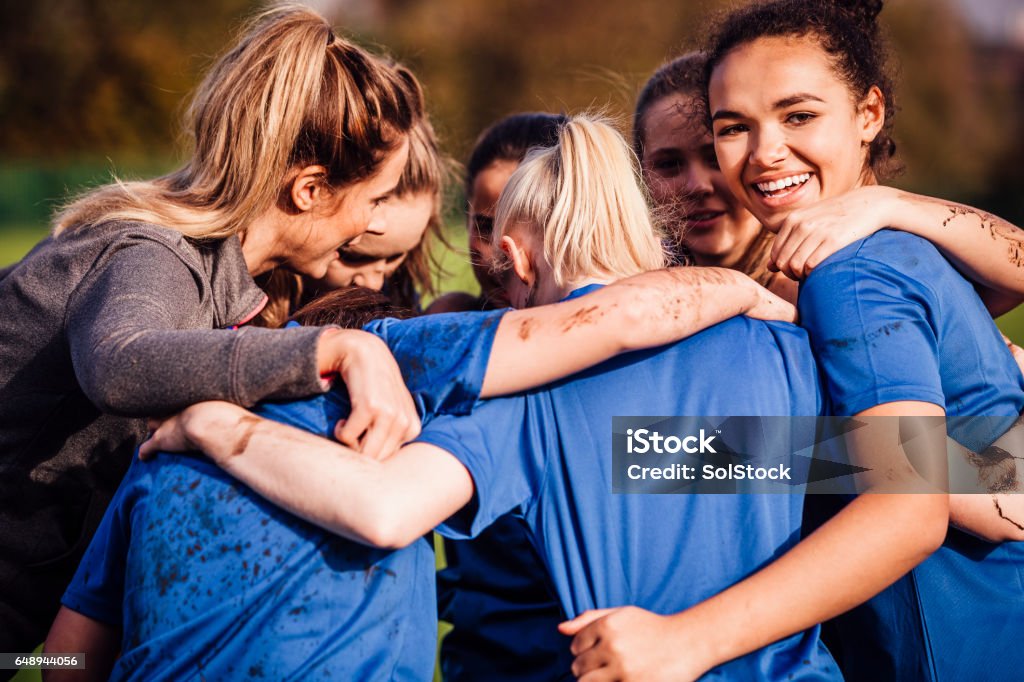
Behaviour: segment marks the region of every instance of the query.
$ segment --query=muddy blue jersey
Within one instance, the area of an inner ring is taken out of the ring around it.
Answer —
[[[472,474],[476,492],[473,502],[438,530],[457,539],[474,536],[511,511],[522,518],[566,616],[572,618],[589,609],[634,605],[659,613],[678,613],[720,592],[779,557],[799,540],[802,498],[800,494],[613,494],[612,419],[617,416],[718,415],[775,416],[820,414],[823,392],[805,332],[796,326],[737,317],[665,348],[626,354],[549,387],[520,396],[483,401],[467,417],[439,417],[425,428],[419,439],[453,453]],[[820,641],[815,627],[711,670],[706,679],[839,679],[836,665]]]
[[[66,607],[123,629],[122,650],[112,677],[157,680],[202,679],[268,679],[429,680],[437,648],[433,550],[424,538],[399,551],[377,550],[337,537],[277,508],[198,455],[162,453],[151,462],[134,461],[62,601]],[[502,311],[376,321],[366,328],[383,339],[395,355],[411,393],[427,421],[437,412],[468,412],[478,395]],[[330,438],[335,422],[349,413],[348,397],[342,388],[308,400],[261,404],[256,413]]]
[[[877,405],[897,401],[920,401],[939,405],[947,412],[949,436],[978,452],[1003,432],[1024,408],[1024,382],[993,321],[972,287],[929,242],[907,233],[884,230],[839,251],[817,267],[800,287],[799,312],[825,375],[835,415],[853,415]],[[887,591],[835,622],[845,675],[854,679],[1018,679],[1024,666],[1024,543],[990,544],[951,528],[943,547]],[[812,515],[820,517],[828,499],[810,498]],[[969,416],[1003,417],[979,420]]]

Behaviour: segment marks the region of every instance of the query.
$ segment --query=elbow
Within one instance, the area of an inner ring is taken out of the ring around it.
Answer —
[[[121,398],[121,391],[117,390],[116,381],[97,381],[93,382],[82,382],[82,389],[89,401],[101,412],[105,414],[124,414],[126,406]]]
[[[382,549],[391,550],[397,550],[402,549],[410,545],[422,535],[408,532],[397,524],[382,522],[377,522],[364,529],[360,538],[363,544]]]
[[[412,522],[413,516],[403,512],[403,507],[400,502],[390,499],[386,496],[378,496],[375,500],[364,506],[365,520],[360,526],[356,539],[363,544],[378,548],[392,550],[402,549],[410,545],[423,535],[424,531]]]
[[[941,547],[945,541],[949,526],[949,504],[948,495],[921,494],[914,497],[919,498],[919,510],[918,517],[920,521],[915,527],[916,547],[920,557],[917,563],[925,559]]]
[[[79,384],[86,398],[102,413],[130,417],[140,416],[136,396],[139,391],[132,372],[125,368],[120,371],[113,370],[117,365],[97,358],[89,368],[76,368],[76,373]]]

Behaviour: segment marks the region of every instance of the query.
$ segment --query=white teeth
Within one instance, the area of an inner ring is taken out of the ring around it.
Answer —
[[[767,182],[757,183],[755,185],[761,192],[766,193],[775,192],[784,188],[796,185],[800,185],[807,181],[810,177],[810,172],[801,174]]]

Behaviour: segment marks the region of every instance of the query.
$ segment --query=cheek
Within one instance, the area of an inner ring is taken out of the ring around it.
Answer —
[[[478,254],[483,258],[489,261],[493,252],[493,248],[489,240],[486,240],[474,231],[471,231],[469,239],[469,246],[470,250]]]
[[[739,195],[742,191],[742,183],[741,178],[743,167],[744,154],[737,144],[727,144],[723,145],[716,145],[716,152],[720,169],[717,175],[721,178],[720,184],[729,195]]]
[[[329,266],[326,274],[322,281],[327,286],[333,289],[338,288],[346,287],[351,285],[357,270],[344,265],[340,260],[334,260]]]
[[[653,174],[646,176],[651,197],[654,202],[659,205],[669,204],[675,201],[682,192],[685,184],[684,176],[681,174],[668,178],[663,177]]]
[[[729,186],[724,174],[719,171],[713,171],[711,177],[711,183],[715,196],[721,200],[732,212],[742,207]]]

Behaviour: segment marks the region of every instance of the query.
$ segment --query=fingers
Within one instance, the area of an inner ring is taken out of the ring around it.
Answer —
[[[603,622],[615,609],[604,610],[580,629],[574,638],[570,646],[571,653],[576,656],[593,647],[600,641]]]
[[[138,453],[139,459],[145,461],[151,460],[159,450],[154,440],[153,435],[152,435],[139,446]]]
[[[377,413],[373,424],[366,434],[360,446],[360,452],[374,459],[384,459],[394,453],[401,444],[403,435],[396,425],[397,415],[389,412]]]
[[[609,679],[606,674],[612,671],[608,670],[609,662],[606,653],[599,647],[590,649],[576,657],[571,667],[572,674],[579,679],[582,679],[589,675],[586,679],[590,680]]]
[[[798,225],[792,214],[783,224],[776,236],[772,248],[770,259],[774,271],[782,272],[787,277],[793,278],[790,266],[793,255],[803,243],[805,236],[797,229]]]
[[[355,450],[360,450],[362,436],[372,424],[373,416],[370,409],[353,403],[351,412],[346,420],[338,422],[335,431],[335,435],[339,442]]]
[[[558,625],[558,629],[561,634],[568,636],[573,636],[591,623],[611,613],[615,609],[593,609],[588,610],[571,620],[562,622]]]
[[[375,459],[383,459],[395,453],[402,444],[414,439],[420,433],[420,420],[411,398],[404,386],[400,384],[391,391],[382,391],[365,403],[353,404],[352,411],[347,420],[341,420],[335,425],[334,436],[342,443],[355,450]]]

